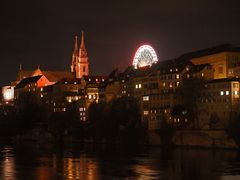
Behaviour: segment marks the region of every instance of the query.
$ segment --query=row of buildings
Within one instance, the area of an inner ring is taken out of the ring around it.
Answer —
[[[68,111],[69,104],[77,102],[80,121],[88,122],[88,111],[89,107],[92,103],[109,102],[117,98],[126,97],[133,97],[137,99],[141,113],[141,120],[149,130],[153,130],[160,129],[163,121],[176,125],[184,125],[194,121],[194,127],[202,129],[223,129],[238,115],[240,106],[239,88],[240,76],[240,48],[229,44],[222,45],[185,54],[175,59],[158,62],[155,60],[150,58],[157,56],[147,49],[142,50],[143,54],[134,59],[134,66],[130,66],[121,72],[117,69],[113,71],[107,77],[89,75],[89,64],[87,52],[84,43],[84,35],[82,31],[81,43],[79,48],[77,37],[75,39],[75,44],[72,58],[71,71],[67,72],[47,71],[42,71],[39,66],[36,70],[30,71],[25,71],[20,67],[17,79],[9,86],[3,87],[3,104],[13,104],[22,92],[31,92],[37,94],[41,101],[54,112],[61,112]],[[194,111],[194,116],[189,116],[189,110],[183,106],[187,101],[183,99],[183,96],[191,98],[190,101],[195,101],[191,104]],[[191,90],[186,88],[186,83],[194,85]],[[174,113],[174,108],[183,107],[176,113]],[[145,66],[137,65],[138,61]],[[195,87],[199,82],[199,87]]]

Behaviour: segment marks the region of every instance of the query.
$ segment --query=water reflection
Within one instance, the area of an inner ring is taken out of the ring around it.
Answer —
[[[168,149],[139,147],[135,148],[128,148],[110,147],[112,148],[90,146],[62,147],[43,146],[36,148],[36,145],[19,146],[6,146],[0,147],[0,179],[8,180],[23,179],[51,180],[56,179],[82,179],[86,180],[109,179],[142,179],[193,180],[224,180],[229,179],[231,180],[240,179],[240,162],[239,153],[235,151],[218,150],[218,151],[211,150],[177,149]]]
[[[87,158],[86,153],[78,158],[75,158],[67,157],[63,159],[63,174],[66,179],[77,179],[92,180],[99,179],[98,174],[98,166],[97,161],[93,158],[88,157]]]

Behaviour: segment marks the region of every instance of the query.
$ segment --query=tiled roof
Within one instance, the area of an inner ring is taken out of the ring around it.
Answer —
[[[202,71],[205,67],[209,66],[210,67],[212,66],[209,64],[201,64],[199,65],[195,65],[190,68],[189,72],[192,73],[196,73]]]
[[[29,71],[27,71],[23,70],[18,73],[18,75],[17,80],[19,81],[21,79],[27,78],[38,75],[43,75],[51,82],[57,82],[64,78],[72,78],[74,77],[72,73],[71,72],[57,71],[41,71],[40,68],[37,74],[36,72],[38,69],[37,70]]]
[[[36,83],[42,76],[42,75],[38,76],[37,76],[26,78],[22,80],[17,84],[15,88],[17,89],[18,88],[23,88],[27,85],[32,83]]]
[[[228,78],[216,79],[206,82],[208,83],[215,83],[228,82],[236,81],[240,81],[240,78],[232,77],[234,78]]]
[[[234,46],[230,44],[224,44],[217,46],[213,47],[200,50],[188,53],[181,55],[178,59],[183,61],[184,60],[188,60],[199,57],[210,55],[223,52],[240,52],[240,47]]]
[[[71,72],[57,71],[42,71],[42,74],[51,82],[57,82],[64,78],[72,78],[74,77],[72,73]]]

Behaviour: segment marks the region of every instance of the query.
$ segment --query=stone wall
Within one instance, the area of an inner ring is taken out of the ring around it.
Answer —
[[[182,131],[177,131],[172,139],[172,143],[175,145],[180,146],[192,146],[197,147],[216,148],[225,148],[232,149],[239,148],[236,144],[233,139],[229,138],[227,134],[224,130],[204,130],[206,131],[200,130],[193,130],[189,131],[186,130]]]

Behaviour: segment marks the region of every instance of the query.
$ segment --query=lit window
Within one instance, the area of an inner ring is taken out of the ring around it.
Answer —
[[[167,86],[166,85],[165,81],[164,83],[163,81],[163,87]]]
[[[180,82],[176,82],[176,86],[179,86]]]
[[[190,76],[191,75],[187,74],[187,78],[190,78]]]
[[[178,71],[177,67],[176,70],[175,68],[176,72]]]
[[[143,101],[149,101],[149,96],[143,96]]]
[[[77,84],[77,82],[74,82],[74,84]]]
[[[186,67],[186,71],[189,71],[189,67]]]
[[[89,99],[93,98],[92,97],[92,95],[89,95]]]
[[[47,86],[47,84],[44,85]]]
[[[146,109],[143,113],[144,115],[148,115],[149,113],[148,109],[147,111]]]
[[[226,95],[229,95],[229,91],[226,91]]]
[[[65,84],[68,84],[68,82],[65,82]]]
[[[220,91],[220,95],[223,96],[224,95],[224,91]]]
[[[136,83],[135,88],[138,89],[138,84],[137,85]]]
[[[66,111],[66,108],[63,108],[63,111]]]
[[[179,79],[180,75],[179,77],[179,74],[176,74],[176,79]]]
[[[201,73],[201,76],[204,77],[204,73]]]
[[[237,95],[238,95],[238,91],[234,91],[234,94]]]
[[[172,83],[169,83],[169,87],[172,88],[173,87]]]
[[[170,72],[172,72],[172,69],[170,69]]]
[[[43,88],[39,89],[42,91],[43,91]]]
[[[104,79],[101,80],[104,82]]]
[[[43,98],[43,94],[41,94],[41,98]]]
[[[98,79],[96,79],[96,82],[98,82]]]
[[[71,100],[70,98],[68,101],[69,103],[73,101]]]
[[[83,111],[83,108],[81,107],[80,106],[79,111]]]
[[[142,87],[140,83],[139,86],[140,89]]]

